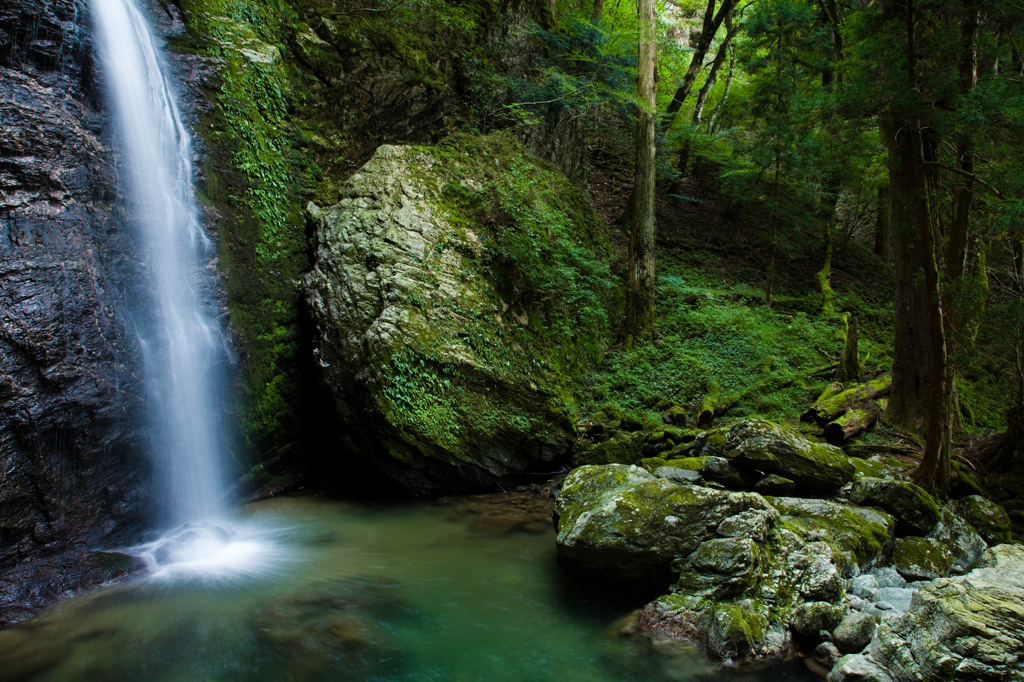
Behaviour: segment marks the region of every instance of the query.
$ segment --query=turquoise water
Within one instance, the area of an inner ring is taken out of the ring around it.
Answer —
[[[707,661],[693,646],[626,634],[629,612],[642,604],[589,592],[575,585],[555,567],[555,545],[547,501],[524,494],[454,498],[437,502],[378,505],[346,503],[313,497],[273,499],[246,506],[235,523],[259,541],[265,550],[249,571],[231,577],[178,574],[143,578],[126,585],[100,589],[51,607],[35,619],[0,632],[0,680],[76,681],[143,680],[158,682],[289,680],[472,681],[517,682],[718,680],[792,682],[821,680],[798,661],[784,666],[743,670]]]

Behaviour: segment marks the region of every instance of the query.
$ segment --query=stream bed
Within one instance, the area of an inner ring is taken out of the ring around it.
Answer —
[[[41,682],[146,680],[152,682],[319,680],[544,682],[685,681],[801,682],[822,679],[800,662],[746,670],[709,661],[692,645],[623,634],[623,618],[642,604],[582,589],[557,569],[549,501],[534,495],[510,493],[449,498],[427,502],[376,504],[342,502],[318,497],[283,497],[246,505],[231,523],[238,535],[230,546],[237,551],[215,565],[184,563],[122,585],[102,588],[52,606],[37,617],[0,632],[0,681],[37,680]]]

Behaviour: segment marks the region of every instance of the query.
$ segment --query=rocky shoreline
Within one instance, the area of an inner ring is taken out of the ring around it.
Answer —
[[[651,633],[699,642],[712,657],[735,662],[783,660],[796,649],[833,671],[828,679],[888,681],[1012,678],[1023,652],[1019,642],[1021,571],[1024,551],[1009,542],[1009,522],[1001,508],[980,496],[971,495],[942,504],[906,479],[900,466],[884,457],[854,461],[837,448],[811,441],[786,427],[750,419],[724,429],[700,433],[684,458],[666,460],[651,472],[639,466],[614,464],[580,466],[565,478],[555,506],[559,563],[568,571],[588,577],[654,585],[667,591],[640,611],[637,625]],[[792,491],[786,497],[759,493],[766,483]]]

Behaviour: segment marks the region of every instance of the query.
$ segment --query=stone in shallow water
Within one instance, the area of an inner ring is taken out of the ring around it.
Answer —
[[[840,651],[844,653],[856,653],[862,651],[870,641],[877,627],[878,618],[868,613],[855,613],[845,617],[833,631],[833,641]]]
[[[704,541],[715,537],[715,531],[722,521],[742,511],[761,509],[770,514],[775,512],[759,494],[721,491],[697,486],[677,485],[655,477],[637,466],[608,465],[579,467],[564,480],[555,507],[559,564],[566,569],[598,577],[645,581],[663,584],[668,582],[670,565],[675,558],[688,556]]]
[[[842,655],[839,649],[831,642],[822,642],[814,649],[814,659],[826,669],[831,669],[838,661]]]
[[[791,626],[800,634],[806,636],[816,636],[822,631],[830,631],[839,624],[843,616],[843,606],[826,602],[812,602],[802,604],[796,608],[791,619]]]

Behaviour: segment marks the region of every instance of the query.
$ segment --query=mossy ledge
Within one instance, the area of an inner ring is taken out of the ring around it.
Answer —
[[[621,288],[608,269],[609,247],[604,227],[568,179],[552,166],[531,156],[509,135],[488,136],[454,136],[441,147],[385,146],[340,189],[341,202],[320,214],[316,208],[316,265],[306,280],[307,298],[316,327],[315,352],[323,381],[334,397],[343,422],[339,427],[343,447],[356,457],[373,459],[408,488],[418,491],[477,488],[508,480],[565,455],[574,441],[577,410],[571,383],[596,366],[611,343],[613,325],[621,313]]]

